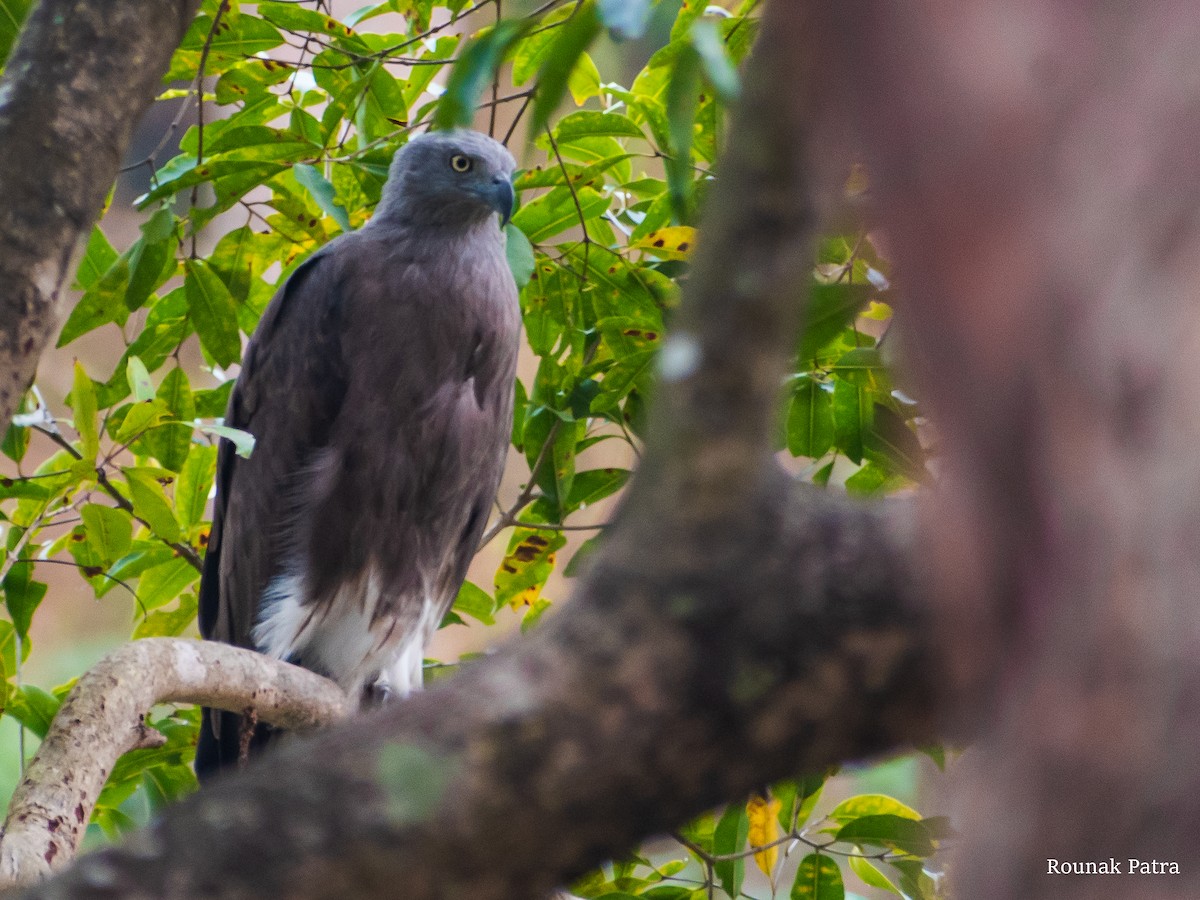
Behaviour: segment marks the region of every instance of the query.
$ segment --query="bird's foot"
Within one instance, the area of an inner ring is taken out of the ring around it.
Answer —
[[[362,708],[367,709],[382,707],[400,699],[402,695],[394,690],[392,686],[385,680],[380,680],[367,685],[364,689],[361,701]]]

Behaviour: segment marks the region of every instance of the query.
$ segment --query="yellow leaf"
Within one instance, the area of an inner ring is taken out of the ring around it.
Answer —
[[[696,230],[689,226],[670,226],[653,231],[630,245],[632,248],[648,250],[660,257],[667,259],[681,260],[685,258],[695,243]]]
[[[748,835],[748,843],[752,848],[763,847],[767,848],[754,852],[754,859],[758,867],[770,879],[778,861],[778,845],[766,847],[779,839],[781,835],[778,819],[781,804],[778,799],[755,796],[747,804],[746,810],[749,824]]]
[[[557,552],[565,543],[565,538],[561,535],[533,529],[517,528],[514,532],[509,548],[496,573],[495,582],[497,604],[508,603],[515,611],[524,606],[532,606],[537,602],[542,588],[555,566]]]

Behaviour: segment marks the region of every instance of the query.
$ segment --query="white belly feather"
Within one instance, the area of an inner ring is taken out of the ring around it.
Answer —
[[[376,613],[383,598],[380,580],[373,570],[365,578],[343,586],[331,599],[305,602],[302,576],[297,574],[279,576],[272,581],[264,593],[261,616],[251,634],[259,651],[274,658],[300,660],[307,667],[330,675],[352,697],[363,697],[364,689],[376,685],[395,695],[404,696],[423,686],[422,668],[424,647],[439,623],[433,620],[438,604],[428,597],[422,598],[419,617],[414,621],[411,614],[412,605],[405,603],[386,603],[392,608],[411,611],[402,617],[390,612]]]

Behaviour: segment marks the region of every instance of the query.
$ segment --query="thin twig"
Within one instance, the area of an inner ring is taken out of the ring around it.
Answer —
[[[119,508],[129,513],[137,521],[153,533],[153,527],[134,512],[133,504],[117,490],[109,480],[104,469],[96,467],[96,482],[115,502]],[[175,550],[178,555],[200,572],[203,568],[202,560],[195,550],[188,544],[160,538],[163,543]],[[48,437],[61,448],[77,460],[83,460],[82,454],[56,430],[39,425],[33,425],[34,429]]]
[[[215,14],[201,53],[196,75],[197,95],[197,142],[196,165],[198,169],[202,163],[204,144],[204,116],[205,108],[203,92],[203,81],[211,46],[221,21],[230,6],[230,0],[222,0]],[[197,256],[198,233],[193,222],[191,238],[190,258],[194,260]],[[199,182],[192,187],[189,203],[190,208],[195,208],[198,200]]]

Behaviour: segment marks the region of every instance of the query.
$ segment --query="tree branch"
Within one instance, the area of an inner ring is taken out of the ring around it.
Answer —
[[[57,327],[58,305],[71,270],[70,257],[99,213],[137,120],[156,94],[171,55],[199,5],[199,0],[107,0],[102,5],[83,0],[43,0],[35,5],[0,81],[0,146],[4,146],[5,164],[0,170],[0,294],[0,421],[9,422],[35,373],[38,360]]]
[[[251,707],[261,721],[287,729],[304,729],[344,719],[350,708],[345,696],[333,683],[309,671],[253,652],[222,644],[181,639],[150,638],[123,645],[83,675],[67,697],[12,798],[0,840],[0,885],[29,883],[73,858],[103,784],[119,757],[130,750],[161,745],[163,736],[145,725],[144,716],[156,703],[200,704],[237,713]]]
[[[531,635],[412,700],[289,746],[183,802],[123,846],[94,854],[29,896],[294,897],[408,897],[468,896],[480,900],[534,897],[722,800],[739,798],[764,781],[933,739],[938,682],[912,568],[912,531],[907,504],[862,506],[796,483],[777,466],[771,453],[779,385],[790,356],[811,259],[814,218],[804,163],[814,111],[806,73],[795,70],[816,44],[798,3],[769,6],[726,161],[674,334],[664,349],[656,425],[622,513],[573,599]]]

